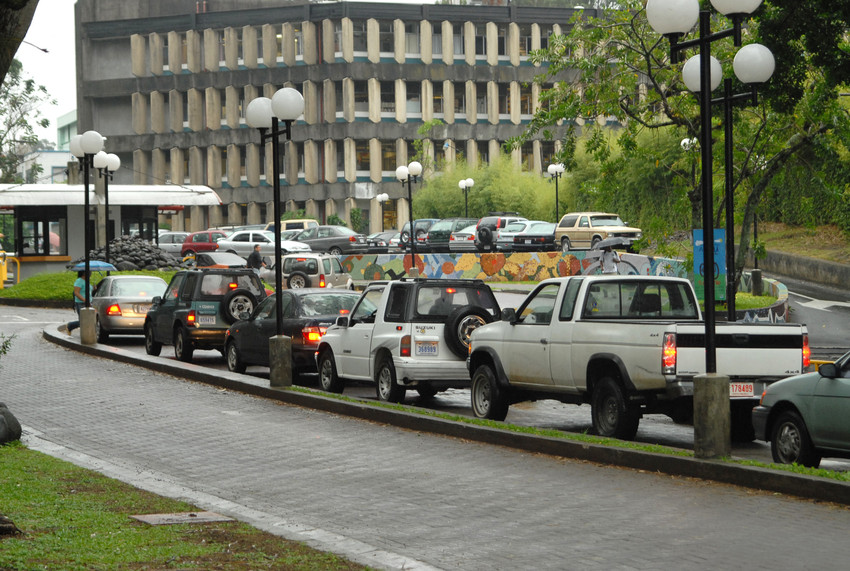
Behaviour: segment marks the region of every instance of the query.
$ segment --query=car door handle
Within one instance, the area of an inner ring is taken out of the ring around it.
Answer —
[[[549,339],[541,338],[540,341],[541,344],[546,345],[549,343],[548,340]]]

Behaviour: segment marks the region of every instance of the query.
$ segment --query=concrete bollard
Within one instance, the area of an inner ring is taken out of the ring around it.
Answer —
[[[92,345],[96,343],[96,332],[95,328],[96,320],[96,310],[90,307],[88,308],[82,308],[80,311],[80,336],[81,344],[88,345]]]
[[[755,296],[760,296],[764,295],[764,286],[762,278],[762,272],[759,268],[751,270],[752,294]]]
[[[270,338],[269,344],[270,372],[270,387],[277,388],[292,387],[292,368],[291,337],[283,335],[277,335]]]
[[[731,419],[729,389],[729,377],[715,373],[708,373],[694,377],[694,415],[693,419],[694,433],[694,453],[696,458],[709,459],[731,456]]]

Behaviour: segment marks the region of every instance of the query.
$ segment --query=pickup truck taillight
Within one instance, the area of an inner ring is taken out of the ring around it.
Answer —
[[[405,357],[411,357],[411,335],[406,335],[401,338],[400,345],[400,356]]]
[[[811,362],[811,350],[809,344],[808,335],[804,333],[803,337],[802,354],[802,369],[803,371],[810,366]]]
[[[662,374],[675,374],[677,357],[676,336],[674,333],[666,333],[664,336],[664,342],[662,350]]]

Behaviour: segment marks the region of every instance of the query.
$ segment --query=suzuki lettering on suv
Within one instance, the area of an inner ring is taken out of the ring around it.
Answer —
[[[490,287],[480,280],[403,279],[389,282],[374,282],[368,286],[348,317],[339,317],[336,324],[328,329],[319,347],[318,365],[321,388],[331,392],[343,392],[344,380],[375,381],[378,399],[389,402],[402,402],[408,389],[413,389],[426,399],[445,389],[469,387],[470,377],[465,365],[471,332],[477,327],[495,320],[501,311]]]

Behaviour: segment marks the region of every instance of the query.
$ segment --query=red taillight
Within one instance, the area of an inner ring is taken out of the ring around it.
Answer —
[[[454,235],[450,235],[450,236],[449,240],[451,241],[455,241],[456,239]]]
[[[320,288],[324,288],[326,287],[325,276],[322,274],[320,274],[319,278],[319,282],[318,287]]]
[[[349,239],[350,242],[356,242],[357,240],[355,236],[350,236]]]
[[[187,315],[186,318],[187,323],[191,324],[195,324],[196,320],[196,314],[194,310],[190,310]]]
[[[406,335],[401,338],[400,345],[400,356],[407,357],[411,356],[411,335]]]
[[[662,353],[662,370],[663,374],[675,374],[677,358],[676,336],[672,333],[666,333],[664,337],[664,341]]]
[[[106,312],[108,316],[122,316],[122,312],[119,304],[113,304],[108,307]]]
[[[809,345],[808,334],[803,335],[802,358],[802,365],[804,370],[810,366],[811,362],[811,350]]]
[[[234,282],[232,282],[228,284],[228,286],[230,290],[234,290],[238,288],[238,284]]]
[[[325,327],[309,326],[302,328],[302,339],[304,344],[311,345],[317,345],[328,328]]]

